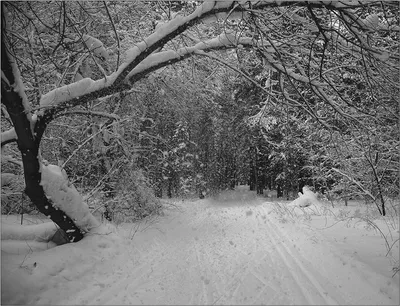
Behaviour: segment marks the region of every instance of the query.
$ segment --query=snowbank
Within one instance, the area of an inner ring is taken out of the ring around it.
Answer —
[[[23,255],[28,254],[34,252],[38,252],[47,250],[57,246],[57,244],[51,241],[47,242],[31,241],[23,240],[5,240],[1,242],[1,249],[3,254],[12,254]]]
[[[304,207],[308,207],[312,205],[317,205],[319,202],[317,198],[317,195],[313,192],[306,186],[305,185],[302,189],[303,193],[300,193],[299,191],[299,197],[290,203],[289,205],[293,206]]]
[[[5,131],[0,134],[0,138],[2,143],[8,141],[12,140],[13,139],[17,139],[17,136],[14,128],[10,128],[12,129]]]
[[[2,224],[1,233],[1,240],[32,240],[44,242],[45,241],[50,241],[53,236],[54,236],[58,229],[56,225],[52,222],[47,222],[45,223],[32,225],[22,226],[20,225]]]
[[[56,247],[54,243],[48,243],[33,241],[3,240],[1,244],[2,256],[2,287],[1,302],[5,304],[15,304],[22,305],[31,304],[54,305],[61,295],[65,294],[72,296],[77,286],[82,287],[80,277],[94,270],[105,271],[109,265],[105,264],[110,260],[117,260],[116,256],[123,253],[126,243],[115,233],[116,228],[108,224],[95,229],[78,242],[66,244]],[[11,225],[18,229],[21,235],[4,235],[8,238],[21,238],[26,228],[35,228],[31,226]],[[55,226],[50,221],[43,224],[38,224],[37,229]],[[53,290],[52,294],[47,294],[46,290]]]
[[[38,224],[29,225],[9,224],[3,222],[2,219],[1,236],[1,248],[2,252],[10,254],[26,254],[37,251],[47,250],[56,246],[64,244],[68,242],[66,235],[60,230],[54,222],[46,222]]]

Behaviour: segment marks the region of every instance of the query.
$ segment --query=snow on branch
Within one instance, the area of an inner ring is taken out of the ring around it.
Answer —
[[[11,128],[10,130],[3,132],[0,135],[1,143],[1,147],[2,147],[6,144],[17,140],[17,135],[14,128]]]
[[[89,78],[83,79],[75,83],[67,85],[57,88],[42,96],[40,103],[40,107],[46,107],[55,106],[59,109],[78,104],[80,101],[75,101],[69,105],[66,105],[66,102],[82,96],[82,102],[88,99],[103,96],[121,91],[123,87],[120,86],[130,72],[135,67],[153,52],[175,37],[183,32],[197,21],[201,20],[201,17],[206,16],[208,13],[228,10],[233,1],[206,1],[201,5],[191,14],[184,17],[179,15],[162,27],[158,28],[155,32],[127,51],[127,60],[119,67],[117,71],[110,76],[98,81],[94,81]],[[96,95],[88,96],[90,93],[113,86],[113,90],[104,90]],[[54,108],[47,111],[51,113],[55,112]]]
[[[114,73],[109,76],[95,81],[89,78],[85,78],[77,82],[54,89],[41,97],[40,104],[41,108],[48,108],[47,112],[55,112],[55,109],[61,110],[70,107],[77,105],[80,101],[76,101],[73,103],[67,103],[78,98],[82,98],[81,102],[85,102],[96,98],[106,96],[121,91],[123,88],[114,88],[114,90],[109,90],[109,88],[114,82],[118,74]],[[42,109],[40,115],[45,115],[42,113],[47,111]],[[102,93],[98,91],[103,90]]]
[[[2,86],[3,91],[3,84],[7,85],[6,86],[5,90],[14,92],[21,98],[23,110],[26,115],[28,120],[31,121],[31,108],[29,103],[28,98],[25,92],[25,87],[22,81],[22,78],[15,58],[6,51],[10,66],[2,68],[9,70],[7,71],[5,70],[1,72]],[[3,140],[2,143],[3,146]]]
[[[342,20],[351,31],[356,40],[355,42],[351,42],[348,40],[344,40],[343,45],[350,44],[352,45],[352,49],[354,49],[361,54],[363,49],[368,51],[371,56],[380,61],[385,62],[390,59],[395,60],[400,59],[396,51],[392,54],[387,50],[381,46],[380,48],[373,47],[368,38],[365,37],[364,32],[372,31],[373,32],[380,29],[381,24],[377,15],[373,14],[369,15],[366,19],[361,19],[355,16],[349,11],[345,11],[342,16],[344,16]],[[376,15],[377,20],[374,20]],[[358,27],[354,25],[357,23]]]
[[[97,81],[87,78],[81,80],[72,84],[57,88],[42,96],[40,102],[40,106],[47,109],[38,114],[43,117],[47,116],[47,120],[51,120],[53,114],[61,110],[96,98],[105,96],[129,89],[123,82],[129,73],[153,52],[178,35],[182,33],[187,29],[211,14],[229,11],[234,1],[210,1],[205,2],[201,5],[191,14],[187,16],[178,16],[173,19],[162,27],[158,28],[155,32],[127,51],[127,58],[125,62],[121,64],[117,71],[109,76]],[[149,64],[150,60],[145,62]]]
[[[94,53],[94,54],[103,58],[106,60],[108,59],[109,55],[102,42],[96,38],[86,34],[83,34],[82,38],[84,42],[85,45],[89,51]]]
[[[139,79],[145,72],[146,74],[159,68],[182,60],[200,51],[206,52],[207,51],[236,47],[240,45],[248,45],[252,46],[257,43],[252,38],[244,37],[239,38],[233,33],[228,34],[224,33],[212,39],[202,42],[200,42],[193,46],[180,48],[177,50],[169,50],[156,53],[150,55],[128,74],[128,77],[131,83]]]
[[[223,13],[227,13],[227,19],[231,16],[234,18],[236,17],[235,13],[248,10],[246,6],[252,4],[252,9],[260,9],[264,7],[275,7],[281,5],[281,1],[239,1],[239,2],[231,0],[207,0],[202,3],[194,12],[187,16],[182,16],[178,15],[173,19],[161,27],[158,27],[155,32],[127,51],[127,59],[125,63],[120,66],[117,72],[118,76],[115,82],[117,84],[122,83],[127,77],[130,78],[132,70],[139,65],[150,55],[157,49],[163,47],[168,42],[198,22],[205,20],[215,15]],[[290,1],[284,5],[290,5],[291,1]]]
[[[216,1],[208,0],[198,7],[192,14],[185,16],[178,15],[173,19],[161,27],[157,28],[155,32],[126,52],[127,58],[125,63],[121,65],[117,72],[119,75],[116,80],[116,84],[123,82],[130,72],[131,71],[153,52],[178,35],[182,33],[188,28],[197,22],[215,12],[224,11],[228,10],[231,5],[232,5],[233,1]]]
[[[14,84],[12,84],[14,91],[14,92],[18,93],[22,100],[25,111],[27,115],[30,114],[31,109],[29,104],[28,99],[25,93],[25,88],[23,83],[22,80],[19,69],[13,57],[10,57],[10,62],[12,67],[13,73],[15,80]]]
[[[2,69],[1,72],[1,80],[7,84],[9,86],[11,86],[10,82],[5,75]]]
[[[235,12],[246,12],[251,6],[251,10],[258,10],[269,7],[288,6],[294,5],[299,6],[322,7],[339,11],[364,6],[368,3],[378,3],[374,1],[332,1],[328,2],[320,1],[274,1],[268,0],[260,1],[206,0],[194,12],[186,16],[178,15],[173,19],[162,26],[157,28],[156,31],[127,51],[126,59],[113,74],[97,81],[87,78],[72,84],[57,88],[43,96],[40,102],[41,107],[56,106],[46,110],[40,115],[50,121],[53,114],[59,111],[97,98],[102,97],[126,90],[130,88],[126,81],[134,82],[146,74],[166,65],[179,61],[199,50],[216,49],[228,46],[228,36],[215,38],[206,42],[201,42],[194,46],[173,51],[166,51],[153,54],[155,50],[161,48],[167,43],[194,25],[216,14],[227,13],[227,18]],[[317,86],[321,85],[293,72],[274,62],[276,69],[282,71],[301,82],[312,83]]]
[[[40,107],[46,107],[51,105],[55,105],[62,102],[67,101],[73,98],[78,97],[86,93],[90,92],[90,88],[94,81],[89,78],[85,78],[77,82],[57,88],[42,96],[40,102]]]
[[[68,180],[67,173],[59,167],[55,165],[41,165],[41,184],[47,197],[52,201],[54,207],[60,209],[73,220],[76,225],[84,232],[88,232],[92,229],[100,226],[99,221],[90,213],[89,208],[85,202],[84,202],[82,197],[73,185]]]

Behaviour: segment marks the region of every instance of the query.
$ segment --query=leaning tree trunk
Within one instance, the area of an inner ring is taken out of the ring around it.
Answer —
[[[75,242],[83,239],[83,234],[71,219],[61,210],[55,208],[51,201],[46,196],[43,188],[41,185],[41,179],[39,155],[39,150],[40,138],[36,137],[33,132],[32,122],[28,118],[29,114],[25,108],[20,86],[21,82],[18,74],[16,70],[16,64],[13,64],[10,56],[7,51],[4,38],[2,36],[1,51],[1,64],[2,68],[1,93],[1,101],[6,107],[14,126],[17,137],[17,143],[19,151],[21,152],[24,172],[25,184],[25,192],[39,211],[47,216],[61,228],[66,234],[70,242]]]

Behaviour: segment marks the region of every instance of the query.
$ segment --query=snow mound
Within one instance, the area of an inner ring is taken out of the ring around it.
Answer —
[[[46,242],[21,240],[5,240],[1,242],[1,248],[2,254],[8,254],[25,255],[34,252],[39,252],[47,250],[57,246],[57,244],[51,241]]]
[[[52,200],[55,207],[64,211],[75,223],[82,231],[88,232],[92,229],[98,227],[100,224],[90,212],[88,205],[84,203],[82,197],[73,185],[73,184],[69,182],[67,175],[63,169],[55,165],[42,165],[41,171],[42,177],[41,184],[47,196]]]
[[[294,206],[302,207],[302,208],[311,206],[312,205],[316,205],[319,203],[317,197],[317,195],[313,192],[306,186],[305,185],[302,189],[303,193],[300,193],[299,191],[299,197],[290,203],[289,205]]]
[[[104,269],[102,265],[109,266],[111,262],[118,261],[118,256],[124,256],[124,262],[130,257],[126,254],[125,247],[129,244],[118,235],[115,227],[109,223],[98,227],[85,236],[81,241],[57,246],[52,242],[40,242],[33,232],[30,237],[38,240],[26,241],[13,239],[26,238],[26,228],[35,228],[31,226],[24,226],[16,225],[12,228],[7,229],[8,233],[3,236],[10,240],[3,240],[1,244],[2,258],[2,303],[23,305],[30,304],[55,305],[48,300],[54,297],[45,294],[46,290],[61,291],[71,290],[71,294],[76,288],[74,281],[90,273],[94,270]],[[44,229],[46,233],[54,224],[49,222],[44,224],[38,224],[35,231],[39,232]]]
[[[33,240],[42,242],[51,240],[52,237],[56,232],[58,228],[54,223],[50,222],[45,223],[25,226],[10,224],[2,224],[1,233],[1,240]]]
[[[27,225],[6,224],[2,224],[1,239],[1,251],[10,254],[27,254],[36,251],[41,251],[49,249],[67,242],[67,238],[64,235],[53,222],[46,222],[41,224]]]

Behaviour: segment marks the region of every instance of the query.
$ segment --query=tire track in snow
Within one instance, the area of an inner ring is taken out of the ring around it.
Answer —
[[[299,254],[294,254],[284,242],[290,242],[286,239],[282,243],[279,239],[285,238],[282,234],[275,229],[267,220],[266,225],[269,231],[268,232],[274,243],[279,255],[287,267],[298,286],[302,292],[303,295],[307,300],[309,304],[319,305],[323,304],[330,305],[338,305],[338,302],[329,296],[327,292],[323,289],[315,278],[306,268],[298,258]],[[264,206],[262,207],[266,215],[269,215]],[[311,294],[316,293],[318,294]]]

